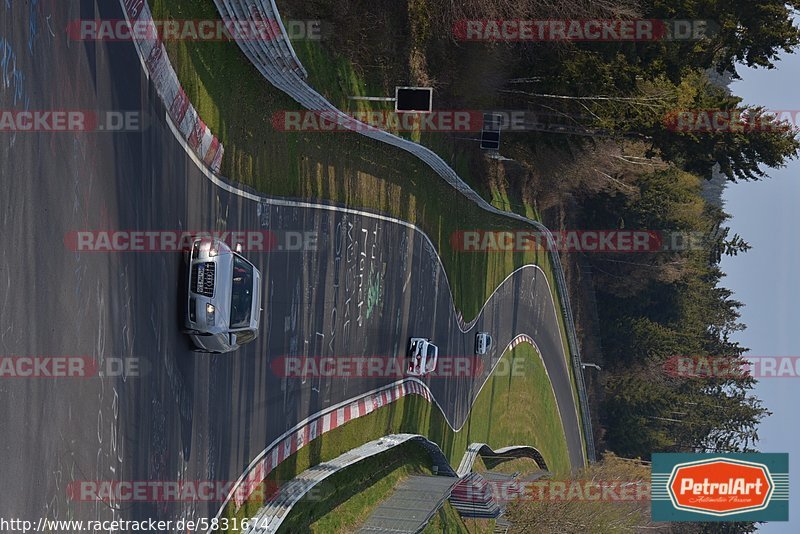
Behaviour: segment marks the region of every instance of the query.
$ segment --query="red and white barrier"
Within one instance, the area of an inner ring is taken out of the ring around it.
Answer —
[[[164,45],[157,37],[150,8],[145,0],[121,0],[128,22],[154,26],[143,34],[152,38],[133,39],[133,43],[139,50],[151,79],[159,95],[167,106],[169,115],[191,148],[215,173],[219,172],[224,152],[224,147],[199,117],[194,107],[189,101],[168,58]]]
[[[430,403],[432,399],[429,389],[418,381],[408,380],[393,384],[368,396],[353,401],[348,404],[329,411],[314,418],[273,446],[249,472],[236,489],[233,498],[237,511],[258,486],[277,466],[317,437],[353,420],[367,415],[379,408],[412,394],[420,395]]]

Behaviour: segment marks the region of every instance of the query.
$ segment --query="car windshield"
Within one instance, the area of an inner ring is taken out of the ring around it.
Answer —
[[[252,305],[253,275],[253,269],[251,265],[238,256],[234,256],[232,285],[230,328],[242,328],[249,325]]]
[[[427,351],[427,357],[433,357],[435,354],[435,350],[436,350],[434,346],[430,344],[428,344]]]

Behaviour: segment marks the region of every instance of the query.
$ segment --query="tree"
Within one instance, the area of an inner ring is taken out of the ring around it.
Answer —
[[[679,83],[662,76],[653,79],[640,77],[641,71],[619,54],[604,61],[597,55],[583,52],[565,62],[556,82],[565,84],[564,88],[532,90],[521,88],[506,89],[501,92],[510,99],[523,100],[530,106],[557,110],[563,122],[571,121],[590,130],[595,130],[621,138],[645,139],[650,145],[648,156],[656,156],[685,170],[710,180],[715,167],[731,181],[761,179],[767,174],[761,167],[780,168],[800,153],[800,141],[791,125],[758,106],[742,106],[742,100],[713,83],[705,71],[684,69]],[[591,73],[591,80],[577,81]],[[579,94],[575,94],[568,88],[579,88]]]
[[[764,108],[743,106],[730,107],[727,103],[719,102],[723,105],[699,105],[693,110],[709,110],[708,115],[745,116],[749,119],[738,132],[735,127],[720,129],[697,127],[683,131],[669,123],[655,127],[647,134],[653,138],[653,144],[664,159],[678,163],[686,170],[710,179],[715,165],[731,182],[762,179],[767,173],[760,167],[780,168],[786,165],[787,160],[795,158],[800,152],[800,141],[794,131],[776,122]]]
[[[731,229],[728,227],[718,227],[712,235],[712,256],[711,261],[718,264],[721,259],[722,255],[732,256],[736,256],[740,253],[746,252],[752,248],[739,234],[734,234],[732,237],[728,238]]]
[[[792,127],[760,106],[743,106],[741,98],[729,94],[725,89],[714,84],[704,71],[685,72],[679,84],[674,87],[674,97],[665,98],[662,105],[654,109],[655,115],[635,115],[640,119],[629,124],[629,131],[637,133],[650,140],[652,147],[651,153],[707,179],[711,179],[715,167],[731,181],[744,180],[758,180],[767,174],[760,166],[775,168],[784,167],[787,161],[800,155],[800,141]],[[662,93],[669,94],[669,85],[663,80],[658,82]]]
[[[708,38],[698,41],[672,42],[663,55],[668,59],[663,63],[678,67],[666,70],[679,74],[682,67],[706,69],[713,68],[720,72],[730,72],[736,77],[735,64],[740,63],[750,67],[773,68],[780,52],[791,53],[800,42],[800,29],[792,25],[792,15],[800,6],[800,2],[793,0],[645,0],[641,5],[645,18],[711,20],[718,24],[718,31]]]

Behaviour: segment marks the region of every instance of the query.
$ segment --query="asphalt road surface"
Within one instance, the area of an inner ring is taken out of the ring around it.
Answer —
[[[440,357],[471,355],[476,330],[490,331],[501,349],[519,332],[535,338],[552,380],[566,433],[572,466],[583,466],[579,427],[554,307],[544,275],[534,267],[519,271],[499,288],[471,330],[462,333],[444,272],[426,237],[410,228],[371,216],[250,201],[211,184],[185,153],[167,125],[163,106],[143,73],[132,44],[69,41],[63,28],[74,18],[123,18],[118,3],[38,1],[0,3],[1,109],[78,109],[139,111],[146,126],[141,132],[109,133],[0,132],[0,177],[3,226],[0,242],[0,356],[90,356],[101,366],[115,359],[136,358],[142,376],[90,378],[0,378],[1,517],[30,519],[192,518],[214,515],[219,503],[81,503],[68,497],[66,488],[72,480],[235,480],[256,454],[295,423],[320,410],[397,378],[283,378],[271,366],[281,356],[403,355],[410,336],[430,337],[440,347]],[[261,337],[233,355],[196,355],[180,329],[185,277],[181,254],[170,252],[127,253],[75,252],[65,246],[65,235],[76,230],[234,230],[267,229],[281,236],[286,231],[317,234],[316,250],[245,253],[265,275]],[[429,378],[428,384],[453,426],[461,426],[490,366],[481,375],[464,378]]]

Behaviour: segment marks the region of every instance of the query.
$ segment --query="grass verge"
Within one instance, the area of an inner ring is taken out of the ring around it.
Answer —
[[[495,521],[491,519],[462,518],[454,507],[447,501],[446,501],[422,532],[425,534],[452,534],[459,533],[482,534],[493,534]]]

